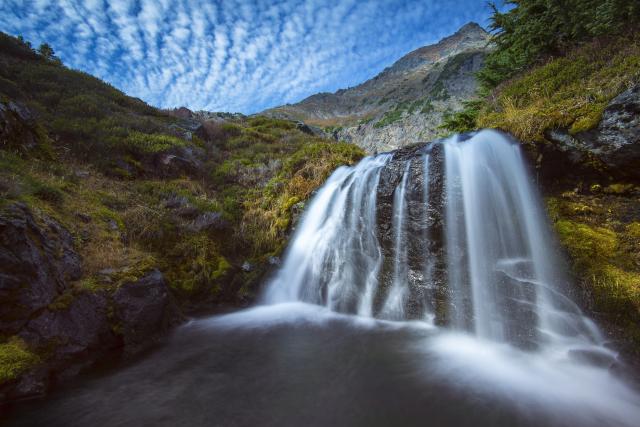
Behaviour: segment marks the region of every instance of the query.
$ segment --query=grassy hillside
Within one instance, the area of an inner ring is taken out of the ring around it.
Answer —
[[[338,165],[354,163],[363,155],[358,148],[313,137],[297,129],[294,122],[236,115],[220,115],[202,125],[194,119],[181,119],[148,105],[87,74],[66,68],[54,56],[38,54],[24,41],[0,33],[0,97],[3,124],[0,145],[0,208],[16,202],[26,203],[36,214],[46,214],[59,221],[74,235],[77,250],[83,257],[84,277],[74,285],[79,292],[116,287],[122,282],[156,267],[163,272],[183,307],[228,301],[237,302],[255,292],[254,284],[269,266],[268,259],[281,253],[293,213]]]

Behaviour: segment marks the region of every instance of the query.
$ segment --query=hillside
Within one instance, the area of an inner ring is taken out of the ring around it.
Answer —
[[[263,112],[269,116],[299,120],[322,128],[337,139],[352,142],[370,152],[388,150],[420,141],[430,140],[440,133],[438,128],[446,114],[460,110],[463,102],[473,96],[477,88],[474,74],[481,66],[488,49],[489,35],[477,24],[469,23],[450,36],[433,45],[422,47],[404,56],[373,78],[357,86],[332,93],[316,94],[296,104],[278,107]]]
[[[54,55],[36,52],[24,41],[0,33],[0,266],[0,325],[0,401],[43,393],[58,376],[72,373],[111,352],[134,352],[144,347],[168,327],[193,313],[210,311],[220,304],[245,304],[257,294],[256,285],[268,270],[277,264],[293,219],[309,196],[338,165],[356,162],[363,154],[357,147],[322,139],[304,132],[289,121],[233,114],[193,113],[187,110],[161,111],[129,96],[89,75],[66,68]]]

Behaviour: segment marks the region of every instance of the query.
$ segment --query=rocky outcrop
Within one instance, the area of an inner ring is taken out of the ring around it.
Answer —
[[[308,124],[324,127],[329,137],[354,143],[371,153],[389,150],[436,138],[445,115],[462,108],[463,102],[473,97],[478,86],[473,73],[479,70],[489,49],[489,35],[477,24],[469,23],[452,35],[433,45],[422,47],[406,55],[375,77],[355,87],[331,93],[316,94],[296,104],[279,107],[265,111],[266,115],[303,121]]]
[[[591,130],[571,135],[568,131],[561,129],[555,129],[547,131],[547,137],[554,142],[556,147],[565,154],[569,161],[577,165],[581,165],[594,158],[601,162],[615,177],[640,180],[640,85],[636,85],[614,98],[605,109],[602,118],[597,127]]]
[[[69,281],[79,279],[82,273],[80,256],[73,250],[73,239],[67,230],[47,216],[42,216],[39,224],[27,206],[21,203],[15,203],[5,208],[0,215],[0,300],[3,308],[0,312],[0,335],[13,335],[23,328],[34,315],[44,309],[69,288]]]
[[[168,286],[161,272],[157,270],[153,270],[139,280],[124,283],[113,293],[113,320],[121,336],[127,351],[137,350],[152,338],[167,330],[176,316],[176,310],[171,301]]]
[[[9,148],[23,152],[27,152],[37,147],[42,141],[44,137],[44,133],[36,122],[34,114],[23,104],[14,101],[8,102],[0,102],[0,148]]]
[[[24,342],[30,351],[38,356],[41,362],[12,379],[0,384],[0,401],[28,397],[44,393],[57,379],[72,375],[113,351],[132,353],[144,348],[154,338],[162,334],[178,317],[170,295],[168,286],[161,272],[153,269],[136,278],[124,279],[100,290],[85,288],[75,283],[82,276],[81,257],[75,252],[72,235],[55,220],[44,214],[35,214],[23,203],[14,203],[2,208],[0,215],[0,329],[1,337],[16,337]]]
[[[408,236],[423,236],[424,238],[406,239],[409,286],[411,295],[408,299],[407,316],[417,318],[427,309],[436,313],[436,321],[442,325],[446,322],[444,311],[438,313],[437,309],[445,306],[447,300],[445,253],[443,223],[444,207],[446,203],[444,196],[444,154],[442,145],[436,142],[431,144],[422,143],[396,150],[392,159],[382,170],[378,186],[377,201],[378,238],[385,256],[385,263],[382,268],[382,287],[390,287],[392,280],[393,267],[391,263],[395,250],[392,226],[394,210],[394,197],[405,171],[405,165],[409,162],[407,185],[405,197],[407,201],[407,217],[406,232]],[[429,301],[435,302],[435,307],[423,307],[419,305]],[[424,164],[428,154],[428,167]],[[430,260],[425,265],[425,259]]]

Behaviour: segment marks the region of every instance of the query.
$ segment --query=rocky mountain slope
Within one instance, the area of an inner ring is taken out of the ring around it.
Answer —
[[[273,117],[295,119],[322,128],[336,139],[354,143],[370,152],[389,150],[421,141],[433,139],[440,133],[439,127],[445,115],[460,109],[463,101],[470,99],[475,93],[477,86],[474,74],[482,65],[485,56],[489,49],[489,34],[477,24],[469,23],[450,36],[433,45],[422,47],[406,55],[375,77],[357,86],[332,93],[322,93],[314,95],[296,104],[277,107],[263,112]]]

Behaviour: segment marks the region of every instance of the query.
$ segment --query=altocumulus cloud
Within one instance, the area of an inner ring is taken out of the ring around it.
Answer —
[[[297,101],[311,94],[354,85],[372,76],[409,51],[450,34],[468,21],[475,21],[485,25],[490,12],[484,0],[405,0],[257,0],[1,0],[0,5],[0,30],[16,35],[21,35],[34,44],[48,42],[67,65],[93,74],[134,96],[160,107],[187,106],[194,109],[251,113],[276,105]]]

